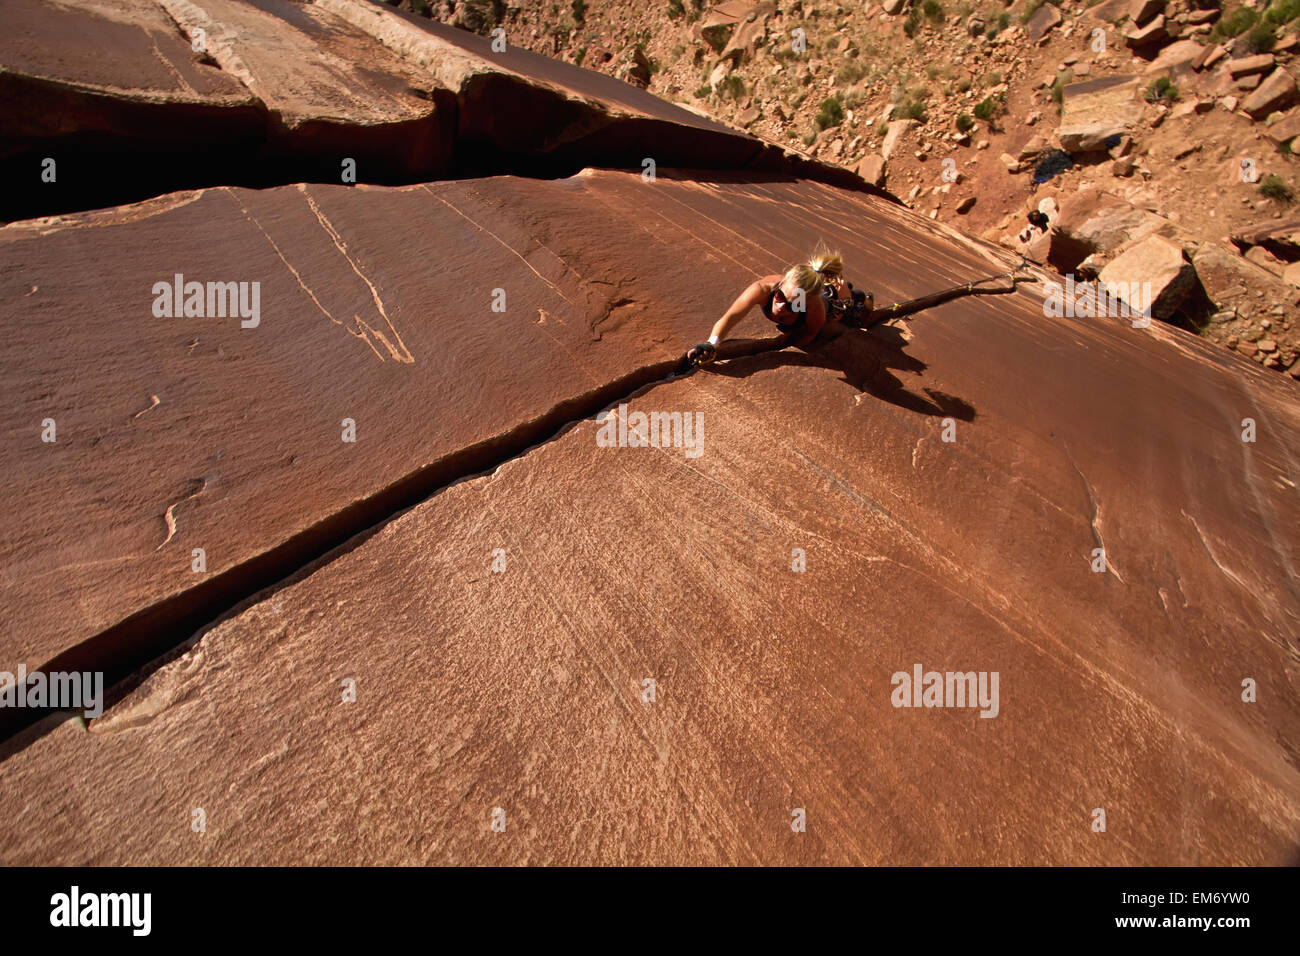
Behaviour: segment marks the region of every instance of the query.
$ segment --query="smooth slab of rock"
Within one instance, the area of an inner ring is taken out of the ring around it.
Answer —
[[[1180,330],[1105,318],[1047,318],[1039,286],[1004,296],[965,298],[871,333],[847,333],[819,348],[727,361],[613,402],[614,420],[586,417],[561,435],[427,500],[348,551],[223,622],[88,727],[69,721],[6,759],[0,798],[0,857],[5,863],[930,864],[1254,865],[1287,863],[1300,836],[1300,778],[1289,743],[1300,731],[1291,649],[1298,635],[1293,529],[1300,524],[1292,467],[1300,454],[1300,417],[1293,385]],[[897,209],[812,184],[698,185],[660,181],[660,208],[691,209],[690,224],[639,233],[638,283],[675,285],[700,334],[750,276],[776,269],[825,238],[844,252],[848,277],[887,303],[1005,268],[987,247]],[[457,371],[466,335],[488,356],[513,345],[481,316],[439,314],[431,297],[426,317],[447,335],[446,388],[510,404],[547,363],[474,376]],[[900,707],[899,689],[916,669],[1000,679],[996,717],[991,706]],[[691,434],[643,448],[617,438],[650,427],[651,414],[693,416]],[[394,400],[419,443],[446,419],[411,395]],[[660,337],[663,310],[616,320],[626,334]],[[795,215],[770,228],[772,207],[838,210],[846,225]],[[538,251],[528,261],[569,294],[562,270]],[[471,248],[464,258],[485,270],[514,256]],[[562,373],[585,381],[597,356],[585,352]],[[480,222],[510,239],[504,215],[480,210]],[[1257,422],[1256,442],[1241,442],[1242,417]],[[330,369],[337,403],[351,383]],[[635,192],[635,176],[598,174]],[[526,184],[521,195],[580,183]],[[1242,701],[1244,676],[1258,688],[1255,703]],[[192,831],[194,809],[204,810],[206,833]]]
[[[756,274],[739,260],[705,270],[682,264],[674,278],[646,270],[647,257],[678,246],[687,233],[667,206],[716,219],[727,179],[685,184],[663,169],[654,184],[637,174],[589,173],[558,181],[500,178],[401,188],[304,186],[261,191],[214,189],[113,210],[12,225],[0,231],[0,292],[9,304],[10,334],[0,367],[0,395],[11,410],[3,440],[12,515],[0,536],[0,601],[12,611],[0,644],[0,670],[42,665],[68,652],[111,663],[118,642],[135,648],[175,625],[213,589],[243,587],[262,567],[306,552],[399,499],[410,476],[452,474],[490,457],[507,435],[532,442],[547,435],[546,414],[564,415],[563,404],[677,359],[731,303],[718,299],[718,281],[745,286]],[[157,285],[172,288],[176,275],[203,284],[202,315],[159,317]],[[207,311],[209,283],[245,283],[247,305],[257,284],[257,315],[242,319],[220,286]],[[791,189],[760,175],[748,185],[726,185],[724,195]],[[770,215],[751,205],[756,235],[771,229]],[[714,242],[735,243],[734,226],[720,227]],[[56,442],[42,442],[44,420],[54,419]],[[345,419],[355,422],[356,443],[344,443]],[[883,200],[870,199],[859,208],[871,218]],[[804,184],[790,201],[823,194]],[[194,571],[195,549],[203,549],[204,571]]]

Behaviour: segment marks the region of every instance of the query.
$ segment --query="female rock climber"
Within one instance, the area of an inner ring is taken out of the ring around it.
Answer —
[[[842,256],[819,245],[807,262],[794,265],[784,273],[764,276],[745,289],[713,327],[708,341],[692,347],[685,355],[690,364],[705,364],[715,357],[717,344],[755,306],[787,336],[786,346],[806,347],[823,331],[840,324],[856,327],[870,313],[873,304],[871,294],[853,290],[852,284],[844,280]]]

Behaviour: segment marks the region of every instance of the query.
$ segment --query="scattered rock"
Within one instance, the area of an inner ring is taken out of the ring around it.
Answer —
[[[1165,11],[1166,0],[1133,0],[1129,13],[1130,18],[1135,25],[1140,26],[1147,24],[1151,19]]]
[[[1275,65],[1275,57],[1269,53],[1228,60],[1225,66],[1229,73],[1234,79],[1253,74],[1261,74],[1271,71]]]
[[[1241,109],[1255,119],[1265,116],[1269,113],[1287,107],[1294,101],[1297,89],[1295,79],[1284,69],[1279,67],[1262,82],[1259,87],[1242,101]]]
[[[1165,19],[1164,15],[1158,15],[1145,26],[1132,28],[1124,34],[1125,44],[1132,49],[1141,50],[1157,46],[1169,40]]]
[[[872,185],[880,187],[884,185],[887,169],[887,163],[882,155],[870,154],[861,160],[855,171],[862,179]]]
[[[888,160],[897,147],[899,143],[908,132],[918,125],[918,120],[899,120],[891,122],[882,142],[880,153],[884,159]]]
[[[1060,10],[1053,4],[1044,2],[1025,25],[1025,31],[1031,44],[1037,44],[1053,29],[1061,23],[1063,18]]]
[[[1151,235],[1132,244],[1101,271],[1099,278],[1101,284],[1132,307],[1139,310],[1149,308],[1151,316],[1168,320],[1195,290],[1197,277],[1192,265],[1187,259],[1181,245],[1163,236]],[[1145,301],[1149,289],[1150,302]]]

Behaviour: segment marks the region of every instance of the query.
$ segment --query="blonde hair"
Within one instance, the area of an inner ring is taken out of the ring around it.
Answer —
[[[832,251],[819,243],[807,263],[796,264],[788,270],[784,278],[792,281],[809,296],[819,294],[824,284],[838,280],[843,275],[843,262],[840,253]]]

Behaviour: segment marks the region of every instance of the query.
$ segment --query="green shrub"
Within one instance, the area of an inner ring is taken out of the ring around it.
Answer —
[[[848,85],[858,82],[867,72],[867,67],[858,59],[852,59],[845,62],[836,73],[836,82],[841,85]]]
[[[576,52],[574,60],[575,65],[581,66],[587,52],[587,47],[583,47]]]
[[[725,97],[729,97],[734,100],[739,100],[745,95],[746,89],[744,81],[739,75],[731,74],[722,80],[718,86],[717,92],[720,98]]]
[[[1264,18],[1267,22],[1275,26],[1279,26],[1289,22],[1300,16],[1300,0],[1275,0],[1265,11]]]
[[[964,113],[960,113],[956,118],[955,124],[958,131],[964,133],[968,132],[974,127],[975,123],[974,119],[968,114]]]
[[[505,15],[506,11],[504,0],[464,0],[464,25],[473,32],[483,35],[490,34],[492,28],[496,27]]]
[[[910,38],[914,38],[921,24],[921,13],[918,8],[913,7],[904,22],[903,27],[905,34]]]
[[[1289,204],[1293,199],[1292,191],[1285,181],[1275,174],[1268,174],[1258,185],[1259,192],[1267,198]]]
[[[1265,23],[1261,23],[1249,31],[1247,38],[1247,47],[1253,53],[1258,54],[1270,52],[1276,44],[1277,40],[1274,27]]]
[[[695,91],[695,97],[701,99],[708,98],[712,92],[711,84],[705,83]]]
[[[669,19],[675,20],[685,15],[685,8],[683,0],[668,0],[668,15]]]
[[[910,100],[906,100],[897,106],[893,114],[895,118],[902,119],[918,120],[923,122],[926,118],[926,109],[924,103],[916,98]]]
[[[944,14],[942,5],[936,0],[923,0],[922,9],[924,16],[933,23],[939,23],[943,20]]]
[[[1236,37],[1252,27],[1258,22],[1259,15],[1256,11],[1244,6],[1239,8],[1229,16],[1220,20],[1212,32],[1218,39]]]
[[[811,131],[802,137],[802,141],[805,146],[810,146],[814,144],[817,138],[817,131]]]
[[[844,114],[842,105],[838,97],[832,96],[823,101],[815,118],[815,123],[819,131],[838,126],[843,122]]]
[[[586,0],[571,0],[571,8],[575,22],[581,25],[585,20],[585,14],[587,6]]]
[[[975,118],[988,122],[996,115],[996,105],[992,98],[986,97],[975,106],[973,110]]]
[[[1144,93],[1145,100],[1150,103],[1157,103],[1163,100],[1173,102],[1178,100],[1180,96],[1178,88],[1168,76],[1162,76],[1153,81],[1146,89]]]

